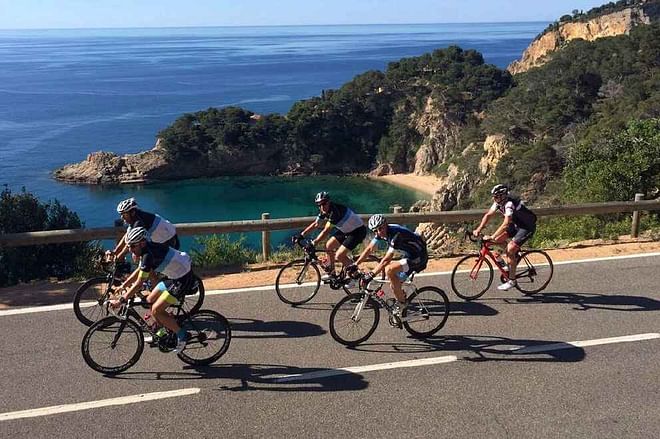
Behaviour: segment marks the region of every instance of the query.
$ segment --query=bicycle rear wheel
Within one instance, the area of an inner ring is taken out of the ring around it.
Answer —
[[[482,296],[492,284],[494,274],[491,262],[485,258],[480,260],[480,254],[472,254],[461,259],[454,268],[451,275],[451,283],[452,289],[457,296],[467,301],[474,300]]]
[[[290,262],[281,269],[276,278],[275,287],[278,297],[285,303],[292,305],[299,305],[307,302],[313,298],[317,293],[320,287],[321,279],[321,275],[317,266],[315,263],[301,259]]]
[[[107,310],[102,306],[103,302],[106,298],[106,293],[108,290],[108,278],[104,276],[90,279],[80,286],[75,293],[73,299],[73,307],[74,313],[79,321],[85,325],[90,326],[98,320],[108,315]],[[121,280],[115,279],[115,285],[119,285]]]
[[[407,306],[402,313],[403,326],[413,337],[420,338],[428,337],[434,334],[442,328],[445,324],[449,315],[449,301],[444,291],[438,288],[430,286],[426,286],[419,289],[409,297]]]
[[[87,331],[82,340],[81,349],[84,360],[92,369],[105,374],[112,375],[125,371],[134,365],[140,357],[144,348],[144,340],[142,331],[136,322],[130,319],[123,320],[115,316],[108,316],[94,323]]]
[[[184,350],[176,355],[187,364],[199,366],[211,364],[225,354],[229,347],[231,339],[231,329],[229,323],[225,317],[215,311],[209,310],[202,310],[190,315],[181,323],[181,327],[187,331],[190,338]]]
[[[189,314],[193,314],[200,309],[204,301],[205,295],[205,289],[202,280],[196,275],[194,275],[194,282],[190,289],[190,292],[184,296],[184,300],[182,305],[184,310]]]
[[[338,342],[347,346],[355,346],[367,340],[373,333],[376,329],[380,318],[380,312],[379,305],[369,296],[365,302],[363,293],[357,293],[344,297],[336,304],[331,312],[329,325],[332,337]]]
[[[546,252],[539,250],[531,250],[522,253],[516,271],[516,283],[515,287],[525,295],[532,295],[546,288],[552,278],[554,269],[552,261],[550,257]]]

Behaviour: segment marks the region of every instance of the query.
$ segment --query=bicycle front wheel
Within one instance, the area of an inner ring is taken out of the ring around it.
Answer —
[[[554,269],[552,261],[550,257],[546,252],[539,250],[532,250],[522,253],[516,272],[516,283],[515,287],[525,295],[532,295],[541,291],[546,288],[552,278]]]
[[[80,286],[73,296],[73,307],[74,313],[79,321],[85,325],[90,326],[98,320],[108,315],[107,311],[103,306],[103,301],[107,299],[108,285],[108,277],[99,277],[90,279]],[[114,282],[119,285],[119,279]]]
[[[320,287],[321,277],[318,267],[315,263],[301,259],[290,262],[281,269],[276,278],[275,287],[277,294],[283,302],[292,305],[298,305],[306,303],[316,295]]]
[[[336,304],[331,312],[329,325],[332,337],[338,342],[347,346],[355,346],[367,340],[373,333],[376,329],[380,318],[380,312],[379,305],[370,297],[365,299],[363,293],[356,293],[344,297]]]
[[[187,364],[198,366],[211,364],[225,354],[229,347],[231,339],[231,329],[229,323],[225,317],[215,311],[209,310],[201,310],[191,315],[181,323],[181,327],[189,334],[189,339],[184,350],[176,355]]]
[[[474,300],[482,296],[492,284],[494,274],[492,265],[489,260],[485,258],[481,259],[480,254],[472,254],[461,259],[454,268],[451,275],[451,283],[452,289],[457,296],[467,301]]]
[[[142,331],[136,322],[130,319],[121,319],[116,316],[108,316],[94,323],[87,331],[82,340],[81,349],[84,360],[92,369],[104,374],[115,375],[132,367],[139,360],[144,348],[144,340]]]
[[[191,288],[189,293],[184,296],[183,307],[188,313],[188,314],[192,314],[198,311],[201,307],[204,301],[205,295],[205,289],[202,280],[196,275],[194,275],[194,282]]]
[[[428,337],[434,334],[442,328],[445,324],[449,315],[449,301],[444,291],[438,288],[430,286],[426,286],[419,289],[408,298],[408,306],[403,310],[402,315],[403,326],[413,337],[420,338]]]

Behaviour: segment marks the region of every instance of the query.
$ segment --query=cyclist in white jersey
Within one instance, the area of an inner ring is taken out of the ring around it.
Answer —
[[[511,196],[507,185],[497,184],[491,191],[494,202],[490,209],[485,213],[479,225],[473,232],[477,237],[490,218],[500,212],[504,217],[503,222],[491,236],[484,235],[484,239],[503,245],[510,238],[511,240],[506,247],[506,260],[509,270],[509,280],[497,288],[505,291],[516,285],[515,275],[518,262],[516,255],[522,245],[532,237],[536,229],[536,216],[531,210],[527,208],[519,198]]]

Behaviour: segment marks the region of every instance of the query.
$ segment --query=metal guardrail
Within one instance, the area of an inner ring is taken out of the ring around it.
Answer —
[[[316,217],[299,217],[293,218],[217,222],[185,223],[176,224],[177,232],[181,236],[190,235],[241,232],[264,232],[265,241],[269,241],[268,232],[278,230],[300,229],[310,224]],[[97,240],[115,239],[126,231],[121,227],[42,231],[6,234],[0,234],[0,247],[12,247]],[[635,201],[600,203],[533,208],[538,216],[568,216],[660,210],[660,199],[652,200],[639,200]],[[457,223],[480,220],[484,213],[484,209],[453,211],[426,213],[398,213],[385,215],[389,222],[407,224],[430,222],[435,223]],[[638,214],[632,225],[632,236],[636,235],[639,222]],[[264,244],[263,249],[265,259],[270,248]],[[370,215],[364,213],[361,217],[366,220]],[[268,218],[265,213],[261,218]]]

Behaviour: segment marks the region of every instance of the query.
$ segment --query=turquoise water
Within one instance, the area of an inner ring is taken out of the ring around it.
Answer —
[[[114,207],[121,200],[133,195],[145,210],[156,212],[176,223],[260,219],[262,213],[270,213],[272,219],[315,215],[319,212],[314,203],[314,195],[321,190],[330,192],[332,199],[348,206],[359,213],[388,212],[391,205],[398,204],[407,208],[419,199],[428,199],[429,195],[361,177],[343,177],[322,176],[318,177],[234,177],[194,180],[139,186],[120,186],[91,191],[94,204],[106,206],[108,216],[112,217]],[[291,235],[291,231],[273,232],[272,241],[275,246]],[[250,245],[254,247],[260,246],[261,233],[250,233],[245,235]]]

